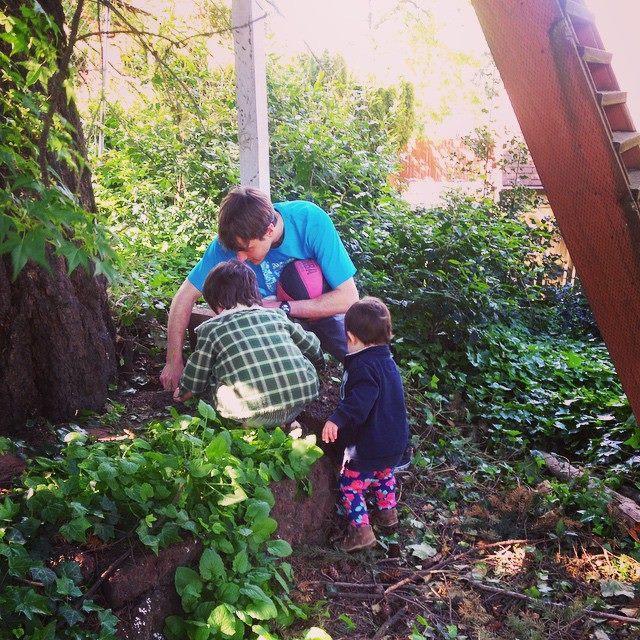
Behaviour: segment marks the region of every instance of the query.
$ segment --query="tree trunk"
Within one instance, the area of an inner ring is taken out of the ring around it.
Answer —
[[[69,277],[65,260],[49,253],[50,273],[30,261],[14,282],[9,256],[0,257],[0,433],[16,433],[24,427],[28,419],[40,416],[55,421],[74,419],[80,409],[99,410],[105,403],[109,381],[116,371],[114,331],[107,304],[106,283],[103,277],[94,277],[78,267]],[[93,211],[95,206],[90,173],[87,168],[79,175],[50,156],[49,162],[86,209]],[[55,101],[55,110],[75,127],[73,142],[77,150],[86,158],[86,148],[79,115],[73,100],[68,104],[63,90],[51,92]],[[40,0],[41,7],[53,17],[63,32],[64,16],[60,0]],[[15,0],[8,2],[8,12],[19,11],[20,1]],[[58,44],[59,56],[66,44],[66,38],[60,38]]]

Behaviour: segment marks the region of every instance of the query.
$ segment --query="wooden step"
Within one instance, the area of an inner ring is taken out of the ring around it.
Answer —
[[[602,106],[609,106],[626,103],[627,99],[627,92],[623,91],[601,91],[597,93],[599,101]]]
[[[612,134],[613,141],[616,148],[619,153],[623,153],[636,146],[640,145],[640,132],[634,131],[635,132],[621,131],[614,131]]]
[[[612,53],[605,50],[580,45],[578,48],[581,57],[586,63],[601,64],[610,64],[612,60]]]
[[[628,176],[630,184],[631,190],[635,199],[638,200],[640,193],[640,170],[632,170],[628,172]]]
[[[584,4],[575,0],[566,0],[565,12],[572,20],[580,22],[590,23],[594,23],[594,16]]]

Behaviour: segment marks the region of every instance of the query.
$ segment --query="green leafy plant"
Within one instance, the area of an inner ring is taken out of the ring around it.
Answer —
[[[39,551],[58,535],[81,548],[92,540],[106,543],[125,539],[127,545],[134,540],[156,553],[187,535],[199,538],[205,547],[197,568],[179,567],[174,580],[185,614],[167,619],[167,635],[172,638],[243,638],[273,622],[283,626],[306,614],[288,598],[292,567],[282,560],[292,552],[287,542],[273,538],[278,523],[269,515],[274,502],[269,483],[285,478],[302,479],[321,452],[312,439],[291,439],[279,429],[272,432],[225,428],[209,405],[201,401],[196,417],[174,414],[171,421],[151,423],[145,434],[117,443],[89,442],[83,433],[71,431],[58,459],[36,458],[16,495],[0,504],[0,566],[7,577],[0,595],[0,614],[3,626],[16,636],[48,638],[52,628],[59,638],[113,638],[117,621],[111,613],[84,596],[89,586],[84,583],[77,563],[69,561],[53,565]],[[90,633],[83,624],[90,618],[96,618],[100,631]]]

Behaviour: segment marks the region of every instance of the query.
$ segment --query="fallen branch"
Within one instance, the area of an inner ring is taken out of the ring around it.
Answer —
[[[131,549],[129,549],[121,555],[110,565],[104,570],[94,584],[81,596],[75,606],[79,608],[85,599],[91,599],[98,590],[104,581],[112,575],[116,570],[122,564],[127,560],[131,553]]]
[[[440,556],[438,555],[433,558],[436,562],[428,569],[418,571],[407,577],[389,586],[384,592],[385,596],[404,586],[409,584],[419,579],[423,579],[441,568],[453,560],[453,558],[449,558],[437,561]]]
[[[464,581],[477,588],[484,591],[524,601],[542,606],[548,606],[567,609],[570,606],[562,603],[542,601],[521,593],[491,586],[466,577],[461,576],[459,579]],[[640,625],[640,619],[616,614],[612,614],[588,608],[586,608],[579,613],[592,618],[611,620],[636,625]]]
[[[610,499],[609,508],[616,519],[636,541],[640,536],[640,506],[629,498],[604,486],[603,491]],[[573,481],[583,476],[584,472],[578,468],[573,466],[567,461],[555,454],[533,450],[532,455],[540,457],[544,460],[550,473],[555,477],[565,481]],[[591,489],[597,489],[603,487],[596,479],[589,478],[587,486]]]
[[[394,614],[385,621],[374,635],[371,640],[378,640],[384,636],[386,632],[392,628],[404,614],[407,610],[407,605],[402,607]]]

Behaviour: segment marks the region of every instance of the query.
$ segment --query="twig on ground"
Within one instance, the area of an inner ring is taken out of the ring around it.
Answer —
[[[496,594],[505,596],[543,606],[549,606],[559,608],[569,608],[569,605],[561,603],[547,601],[543,602],[527,595],[517,592],[491,586],[466,577],[461,576],[460,579],[481,590]],[[586,608],[580,613],[589,617],[617,621],[640,626],[640,619],[616,614],[612,614],[588,608]]]
[[[127,560],[131,553],[131,549],[129,549],[122,554],[108,567],[104,570],[96,581],[80,598],[76,604],[78,608],[84,600],[89,599],[96,593],[104,581],[111,576],[124,561]]]
[[[525,539],[512,539],[510,540],[501,541],[490,543],[484,543],[483,541],[479,541],[475,546],[476,549],[482,550],[491,548],[495,547],[506,546],[521,544],[534,545],[549,541],[545,539],[537,539],[533,540]]]
[[[407,605],[404,605],[394,614],[385,621],[379,628],[372,638],[372,640],[378,640],[384,636],[386,632],[392,628],[405,613],[407,610]]]
[[[430,568],[414,572],[413,574],[389,586],[385,591],[385,595],[391,593],[397,589],[419,579],[427,576],[440,570],[444,567],[469,555],[473,550],[473,549],[463,553],[448,557],[444,559],[440,559],[440,554],[437,555],[431,560],[436,561]]]

